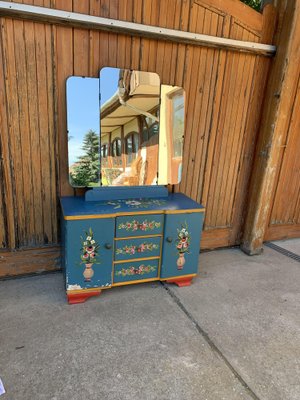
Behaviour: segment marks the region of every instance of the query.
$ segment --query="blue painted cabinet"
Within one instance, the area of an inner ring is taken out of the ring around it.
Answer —
[[[63,259],[66,279],[66,287],[68,299],[71,304],[83,302],[89,297],[98,294],[104,289],[122,285],[159,280],[173,282],[181,286],[189,285],[193,277],[197,274],[201,235],[204,211],[203,207],[182,194],[167,194],[162,198],[114,198],[111,190],[111,200],[107,199],[108,193],[106,188],[105,197],[100,202],[94,194],[91,201],[78,197],[66,197],[61,199],[62,209],[62,241],[64,249],[64,255]],[[155,190],[151,187],[151,194]]]
[[[185,214],[166,214],[165,219],[164,238],[160,278],[172,278],[192,274],[196,274],[198,271],[198,262],[200,247],[200,243],[203,221],[203,213],[195,213],[189,214],[188,212]]]
[[[99,219],[75,220],[66,221],[65,226],[65,263],[66,287],[68,291],[102,287],[110,287],[112,283],[113,244],[114,242],[115,218],[103,218]]]

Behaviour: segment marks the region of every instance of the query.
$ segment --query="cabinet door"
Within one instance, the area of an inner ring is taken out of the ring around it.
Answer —
[[[115,218],[104,218],[102,219],[76,220],[66,221],[65,261],[66,271],[66,282],[67,290],[74,290],[99,287],[111,286],[112,280],[112,270],[113,248]]]
[[[164,239],[161,270],[161,278],[167,278],[174,277],[196,273],[198,272],[198,260],[200,248],[200,243],[203,221],[203,213],[179,214],[167,214],[165,218]]]

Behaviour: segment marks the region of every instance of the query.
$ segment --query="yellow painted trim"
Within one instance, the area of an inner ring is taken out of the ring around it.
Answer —
[[[126,212],[110,214],[84,215],[64,216],[65,221],[66,220],[76,220],[95,219],[112,218],[126,216],[147,215],[154,215],[154,214],[158,215],[169,214],[200,213],[204,213],[205,209],[203,208],[201,209],[197,209],[175,210],[158,210],[134,212]]]
[[[99,214],[97,215],[84,215],[66,216],[63,218],[66,220],[77,220],[94,219],[98,219],[109,218],[113,217],[113,218],[117,215],[115,214]]]
[[[156,214],[160,215],[164,214],[164,210],[148,210],[150,211],[128,212],[116,213],[117,218],[118,217],[123,216],[130,216],[141,215]]]
[[[188,209],[184,210],[165,210],[165,214],[182,214],[197,213],[201,213],[205,212],[205,209]]]
[[[160,278],[160,281],[164,281],[174,279],[179,279],[189,277],[194,277],[198,275],[196,274],[190,274],[188,275],[180,275],[179,277],[179,275],[171,277],[164,278]]]
[[[112,286],[106,286],[104,287],[99,287],[84,289],[68,290],[66,291],[68,295],[69,294],[73,294],[89,292],[101,292],[101,290],[108,289],[112,288],[110,287]]]
[[[161,272],[162,257],[163,243],[163,237],[162,235],[160,242],[160,256],[159,261],[158,272],[158,276],[160,276]],[[164,230],[164,225],[163,227]],[[162,223],[164,224],[164,222]]]
[[[123,260],[113,261],[114,264],[118,264],[134,262],[150,260],[160,259],[160,256],[157,256],[153,257],[138,258],[127,260]]]
[[[148,235],[138,236],[122,237],[114,238],[115,241],[129,239],[127,240],[136,239],[140,239],[156,237],[161,237],[164,235],[160,234],[156,234],[152,235]]]
[[[128,281],[122,282],[113,283],[112,286],[112,287],[128,285],[132,284],[143,283],[155,281],[159,281],[159,280],[158,276],[157,278],[152,278],[141,280]]]

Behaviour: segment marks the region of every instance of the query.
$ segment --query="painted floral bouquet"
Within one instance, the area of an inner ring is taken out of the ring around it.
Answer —
[[[184,226],[182,225],[181,229],[177,229],[178,235],[176,241],[176,246],[178,253],[189,253],[189,249],[191,238],[190,234],[188,231],[188,227],[186,223],[185,224]]]
[[[85,238],[81,237],[81,246],[82,244],[81,251],[81,264],[96,264],[97,262],[97,257],[99,249],[99,244],[94,240],[93,236],[93,232],[91,228],[90,228],[88,232],[85,232],[86,236]]]

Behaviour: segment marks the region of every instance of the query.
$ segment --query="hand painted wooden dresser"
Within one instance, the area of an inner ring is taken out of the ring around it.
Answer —
[[[117,286],[154,281],[164,281],[175,283],[179,286],[188,286],[198,270],[198,261],[204,210],[202,206],[184,195],[179,193],[170,194],[165,187],[158,187],[101,188],[88,191],[84,197],[61,197],[62,215],[62,236],[64,252],[63,261],[65,273],[67,298],[70,304],[85,302],[87,298],[100,294],[102,290]]]

